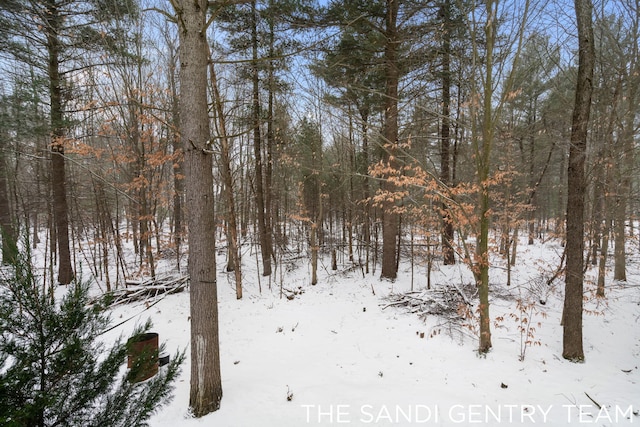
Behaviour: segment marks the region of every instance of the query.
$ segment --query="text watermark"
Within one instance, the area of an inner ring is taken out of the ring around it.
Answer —
[[[633,424],[638,414],[631,405],[627,406],[613,405],[615,406],[573,405],[502,404],[487,405],[479,404],[459,404],[447,406],[422,404],[400,405],[378,405],[364,404],[360,405],[342,404],[319,405],[311,404],[302,404],[306,423],[323,425],[340,424],[377,425],[375,424],[420,425],[437,424],[443,422],[450,424],[486,424],[490,425],[501,424],[507,425],[520,423],[533,424],[552,424],[558,422],[570,424],[599,424],[606,423],[616,425]]]

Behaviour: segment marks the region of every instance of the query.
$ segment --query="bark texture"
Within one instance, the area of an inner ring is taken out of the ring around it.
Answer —
[[[263,276],[270,276],[272,272],[271,259],[273,252],[271,232],[267,226],[270,221],[267,220],[267,214],[265,196],[261,128],[261,114],[259,83],[258,56],[257,12],[255,0],[252,3],[253,19],[251,33],[252,39],[253,75],[253,88],[252,93],[254,130],[255,184],[257,220],[262,259]]]
[[[16,235],[11,213],[11,208],[8,191],[8,175],[5,161],[0,151],[0,239],[2,242],[2,264],[13,264],[17,259],[18,252],[17,249]]]
[[[442,113],[440,134],[441,154],[440,177],[443,185],[451,186],[450,157],[451,139],[450,134],[451,124],[450,115],[451,93],[451,69],[450,65],[451,57],[451,24],[450,13],[451,3],[448,1],[441,6],[440,12],[442,17],[443,28],[442,43]],[[453,246],[454,230],[453,221],[446,202],[443,202],[442,209],[442,232],[441,237],[442,241],[443,261],[445,265],[451,265],[455,264],[455,254]]]
[[[398,170],[397,152],[398,136],[398,86],[399,82],[398,53],[399,39],[397,25],[397,20],[399,7],[398,0],[387,0],[386,40],[385,53],[385,67],[386,79],[384,124],[385,161],[391,170]],[[392,196],[396,189],[395,185],[392,180],[388,179],[383,182],[383,189],[389,195],[383,207],[383,245],[382,268],[381,276],[388,279],[395,279],[397,275],[397,265],[396,254],[399,219],[396,210],[396,204]]]
[[[72,267],[69,240],[68,207],[66,189],[66,177],[64,151],[64,145],[65,133],[63,117],[62,94],[60,71],[60,56],[61,48],[58,34],[62,25],[62,20],[55,0],[49,0],[47,7],[48,12],[46,33],[47,41],[51,119],[51,185],[53,212],[53,217],[56,239],[58,259],[58,284],[70,284],[74,276]]]
[[[579,44],[579,61],[575,103],[572,119],[572,128],[570,140],[569,160],[567,172],[568,184],[566,228],[566,260],[565,297],[563,319],[563,358],[574,361],[584,361],[582,333],[584,243],[584,212],[586,183],[585,172],[587,134],[593,86],[593,75],[595,55],[592,22],[592,0],[575,0],[575,7]]]
[[[210,134],[207,97],[207,83],[208,49],[206,37],[206,22],[208,1],[204,0],[175,0],[174,5],[178,17],[180,45],[179,49],[180,63],[180,129],[184,155],[186,203],[185,207],[188,230],[188,246],[189,250],[188,271],[190,278],[191,356],[190,406],[194,416],[200,417],[219,409],[222,396],[219,347],[217,290],[215,252],[215,229],[212,158],[209,142]]]

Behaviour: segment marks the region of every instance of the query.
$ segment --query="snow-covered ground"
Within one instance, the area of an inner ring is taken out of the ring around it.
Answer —
[[[608,282],[607,300],[597,301],[593,284],[595,272],[588,270],[584,322],[585,363],[577,364],[562,359],[562,278],[550,287],[539,285],[557,269],[562,249],[556,244],[520,246],[510,288],[505,287],[505,263],[497,259],[490,275],[494,294],[491,307],[493,351],[479,358],[472,319],[464,326],[450,326],[440,318],[429,315],[425,321],[401,306],[391,307],[385,296],[410,290],[412,273],[410,266],[403,264],[396,283],[377,280],[379,274],[364,277],[359,269],[331,271],[325,263],[316,286],[309,285],[309,267],[304,259],[282,277],[285,288],[303,290],[291,300],[279,296],[279,278],[269,286],[261,276],[262,293],[258,292],[258,277],[251,257],[244,260],[244,299],[236,300],[232,275],[218,274],[223,399],[220,410],[198,420],[188,416],[190,362],[187,357],[175,389],[175,399],[149,420],[152,427],[204,426],[239,427],[286,427],[343,425],[362,426],[542,425],[559,426],[588,424],[602,426],[640,424],[640,260],[636,252],[629,259],[627,284]],[[112,332],[126,337],[135,324],[150,318],[169,353],[189,347],[189,296],[187,292],[167,296],[147,310],[145,302],[116,307],[112,313],[113,323],[133,318]],[[432,278],[435,287],[472,282],[465,266],[436,266]],[[416,266],[413,272],[414,288],[420,291],[426,284],[424,267]],[[531,325],[531,345],[524,346],[521,328]],[[518,309],[516,299],[533,303],[527,308]]]

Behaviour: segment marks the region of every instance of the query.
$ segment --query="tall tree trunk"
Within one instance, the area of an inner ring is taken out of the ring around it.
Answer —
[[[583,289],[584,235],[584,213],[586,182],[585,175],[586,144],[591,102],[595,56],[592,21],[592,0],[574,0],[577,23],[579,47],[579,60],[575,104],[572,119],[572,128],[570,140],[569,161],[567,170],[568,184],[566,226],[566,260],[565,295],[563,318],[563,358],[573,361],[584,361],[582,334]]]
[[[51,178],[54,224],[56,230],[58,262],[58,284],[70,284],[74,276],[71,261],[69,238],[68,207],[66,189],[66,177],[64,151],[65,128],[63,118],[62,93],[62,84],[59,66],[60,44],[58,32],[61,26],[61,18],[55,0],[48,0],[47,5],[48,16],[46,32],[48,56],[48,67],[50,99],[51,129]]]
[[[2,240],[2,264],[13,264],[17,259],[18,254],[17,245],[17,238],[11,212],[11,207],[8,190],[9,186],[7,170],[3,155],[3,151],[0,149],[0,240]],[[4,135],[0,135],[0,138],[4,138]]]
[[[598,254],[599,254],[603,236],[602,226],[604,218],[605,200],[604,187],[604,166],[602,161],[596,159],[596,164],[594,168],[593,199],[593,203],[591,223],[591,237],[592,241],[591,254],[591,264],[595,266],[598,262]],[[600,150],[598,154],[602,157],[603,150]]]
[[[212,85],[214,102],[218,124],[218,131],[220,139],[221,160],[221,170],[222,172],[228,211],[227,216],[227,222],[229,253],[229,262],[227,267],[227,271],[234,271],[236,286],[236,299],[242,299],[242,270],[238,237],[237,218],[231,162],[230,147],[226,129],[226,120],[224,114],[222,99],[219,91],[217,79],[213,62],[210,57],[209,66],[211,83]]]
[[[497,38],[498,18],[498,0],[485,0],[485,11],[486,21],[484,25],[485,50],[483,58],[484,75],[482,79],[482,107],[480,129],[478,129],[478,112],[472,106],[472,143],[474,154],[478,188],[478,221],[477,242],[475,250],[475,258],[472,266],[479,297],[479,321],[480,325],[479,353],[487,353],[491,348],[491,323],[489,307],[489,235],[491,219],[490,204],[490,190],[491,158],[497,122],[512,84],[512,74],[505,80],[500,103],[494,109],[494,51]],[[524,4],[524,12],[520,26],[518,46],[513,62],[512,69],[516,69],[516,62],[519,58],[524,32],[524,25],[527,21],[529,2]],[[473,48],[474,61],[479,59],[478,47],[474,43]],[[479,92],[474,86],[474,91]]]
[[[606,215],[605,224],[602,228],[602,242],[598,258],[598,266],[597,289],[596,295],[599,297],[605,297],[606,275],[606,265],[608,257],[609,243],[609,236],[611,228],[611,223],[608,212]]]
[[[318,258],[320,246],[320,230],[322,226],[322,218],[323,214],[322,201],[322,193],[318,191],[318,203],[317,212],[314,213],[311,219],[310,230],[311,261],[311,284],[315,286],[318,282]]]
[[[276,80],[274,62],[276,57],[275,42],[274,16],[268,16],[269,34],[269,50],[268,55],[270,59],[268,62],[268,94],[267,117],[266,150],[265,185],[265,226],[267,233],[267,243],[273,260],[275,261],[275,254],[273,242],[275,211],[274,213],[273,190],[273,177],[275,137],[274,109],[276,85]],[[274,5],[274,0],[269,0],[269,9],[273,9]]]
[[[450,157],[450,132],[451,124],[450,115],[451,93],[451,72],[450,68],[451,52],[451,20],[450,15],[451,2],[448,0],[442,4],[440,11],[443,20],[442,61],[442,112],[440,136],[441,150],[441,163],[440,178],[443,184],[447,186],[451,186]],[[445,265],[451,265],[455,264],[455,253],[453,248],[454,228],[452,219],[449,211],[446,202],[442,203],[442,231],[441,235],[443,252],[443,261]]]
[[[140,260],[144,260],[149,269],[149,273],[153,279],[155,276],[155,263],[151,241],[152,241],[152,231],[150,226],[151,222],[150,219],[152,215],[149,211],[149,201],[147,195],[147,188],[143,187],[140,191],[140,215],[139,219],[140,223],[140,233],[141,239],[140,244],[144,258]]]
[[[627,81],[628,90],[626,98],[628,104],[623,121],[623,128],[619,136],[621,140],[621,160],[617,166],[620,170],[619,175],[620,179],[617,188],[618,197],[616,197],[614,229],[614,280],[626,281],[626,255],[625,250],[626,236],[627,209],[631,193],[631,182],[634,174],[635,156],[636,112],[638,108],[636,102],[640,77],[640,68],[635,58],[632,67],[632,72]]]
[[[207,67],[209,58],[206,31],[206,21],[208,4],[207,0],[173,0],[179,26],[180,88],[180,130],[184,153],[187,225],[189,230],[188,241],[189,252],[188,271],[190,278],[191,358],[190,407],[197,418],[219,409],[222,396],[222,387],[220,366],[216,266],[214,200],[211,150],[207,149],[210,137],[207,97]]]
[[[629,178],[622,175],[620,184],[617,188],[617,195],[615,204],[613,229],[614,233],[614,280],[622,281],[626,281],[626,257],[625,250],[626,236],[625,236],[627,216],[627,206],[629,186],[628,184]]]
[[[353,114],[349,106],[349,116],[348,161],[348,169],[346,169],[349,179],[349,189],[348,189],[346,205],[347,211],[346,226],[348,253],[349,262],[354,263],[353,248],[353,244],[354,202],[356,198],[354,190],[354,178],[357,171],[355,158],[354,131],[354,125]]]
[[[258,54],[257,15],[256,0],[252,0],[252,23],[251,34],[252,38],[253,80],[252,103],[253,101],[253,119],[255,171],[255,187],[258,230],[259,235],[263,268],[263,276],[270,276],[272,271],[271,266],[272,247],[269,232],[267,226],[264,181],[262,154],[261,121],[261,115],[259,85],[259,77]]]
[[[386,0],[387,11],[385,35],[386,39],[384,56],[385,60],[385,102],[384,125],[385,152],[384,159],[387,167],[394,171],[398,169],[397,151],[398,139],[398,87],[399,81],[398,54],[399,42],[398,38],[397,19],[399,7],[398,0]],[[396,254],[399,218],[396,209],[396,204],[393,200],[393,194],[396,190],[396,186],[390,173],[383,182],[382,187],[386,194],[388,194],[383,206],[383,248],[381,277],[394,280],[397,276],[397,267]]]
[[[495,39],[495,33],[497,26],[496,5],[490,0],[486,2],[487,22],[485,26],[486,46],[486,72],[483,84],[484,88],[484,97],[482,131],[482,147],[476,149],[478,179],[480,187],[478,216],[480,220],[476,251],[476,261],[477,267],[475,275],[479,294],[480,332],[479,353],[487,353],[492,348],[490,324],[489,303],[489,239],[490,217],[489,213],[490,205],[489,187],[490,161],[494,134],[492,100],[493,88],[493,51]]]
[[[184,230],[183,221],[184,174],[183,165],[183,158],[179,130],[180,124],[179,103],[179,99],[176,78],[176,68],[175,47],[172,43],[168,42],[170,53],[170,57],[168,65],[168,78],[170,90],[171,102],[172,128],[170,131],[171,143],[173,151],[173,182],[174,186],[173,199],[173,215],[174,243],[176,251],[176,261],[179,270],[180,268],[181,248]]]
[[[369,270],[371,243],[371,204],[369,200],[371,194],[368,173],[364,174],[362,183],[363,189],[363,201],[362,205],[363,211],[363,237],[365,249],[365,273],[369,275]],[[360,111],[361,120],[362,144],[363,163],[368,169],[369,165],[369,149],[368,126],[368,120],[369,116],[368,112]]]
[[[529,149],[529,186],[533,194],[529,198],[528,203],[529,207],[528,218],[528,245],[534,244],[535,232],[535,215],[536,211],[535,198],[536,184],[534,175],[535,155],[535,130],[537,119],[537,98],[536,96],[529,106],[530,110],[528,115]]]
[[[617,111],[616,107],[611,109],[606,121],[606,128],[601,136],[602,144],[598,151],[598,161],[594,168],[595,183],[594,183],[593,233],[592,264],[598,264],[597,296],[604,297],[605,291],[606,262],[608,258],[609,240],[613,211],[610,205],[611,201],[613,164],[612,152]],[[618,104],[622,88],[622,79],[618,79],[611,102],[614,106]]]

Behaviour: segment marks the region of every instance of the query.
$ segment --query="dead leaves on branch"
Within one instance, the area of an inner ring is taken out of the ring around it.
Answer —
[[[491,195],[493,207],[485,214],[494,217],[502,212],[514,219],[521,217],[531,208],[524,201],[525,191],[515,191],[516,183],[520,176],[519,172],[510,167],[499,168],[487,179],[480,183],[460,183],[453,186],[447,185],[416,162],[398,166],[389,161],[382,160],[369,167],[369,174],[372,178],[391,185],[381,185],[368,201],[374,206],[386,209],[393,209],[395,213],[410,214],[416,218],[435,215],[448,218],[460,230],[467,230],[464,234],[473,233],[480,220],[476,208],[479,195],[484,191]]]

